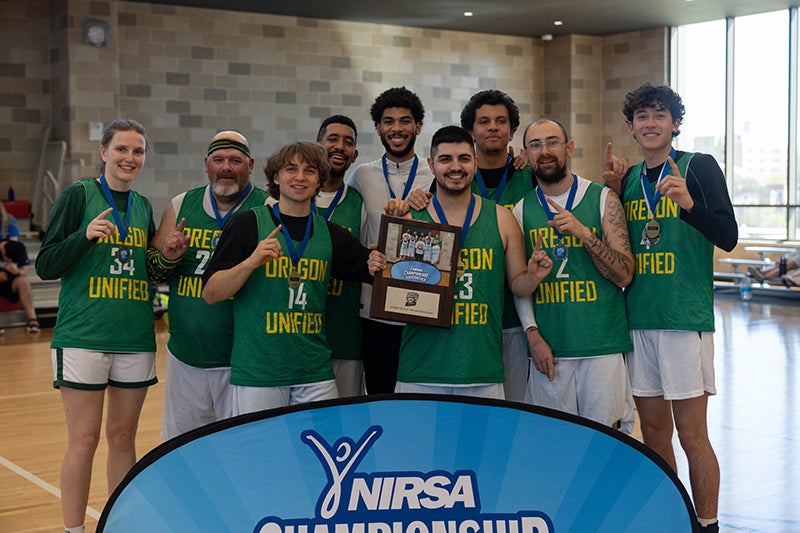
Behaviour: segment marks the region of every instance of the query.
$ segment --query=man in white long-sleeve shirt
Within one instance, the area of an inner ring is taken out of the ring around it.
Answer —
[[[366,224],[360,235],[361,243],[367,246],[378,242],[381,215],[387,202],[393,198],[406,200],[413,209],[423,209],[429,200],[427,194],[434,177],[424,161],[420,162],[414,150],[416,138],[420,134],[424,117],[424,108],[418,96],[404,87],[395,87],[385,91],[377,97],[370,110],[377,133],[385,149],[384,155],[380,158],[358,166],[347,183],[363,196],[366,215]],[[362,289],[361,308],[365,381],[368,394],[391,393],[395,387],[400,342],[403,324],[368,319],[372,292],[372,286],[364,285]]]

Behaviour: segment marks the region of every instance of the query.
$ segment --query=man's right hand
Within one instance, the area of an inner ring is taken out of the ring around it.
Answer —
[[[260,241],[250,257],[250,261],[255,263],[253,269],[265,264],[269,261],[276,259],[282,256],[282,252],[280,242],[277,238],[277,234],[282,230],[282,225],[278,225],[266,238]]]

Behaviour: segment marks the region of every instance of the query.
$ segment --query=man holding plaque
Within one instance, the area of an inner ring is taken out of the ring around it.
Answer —
[[[322,187],[313,204],[318,214],[348,230],[354,237],[358,238],[365,218],[362,197],[357,191],[344,183],[345,174],[357,157],[357,129],[351,118],[341,115],[333,115],[324,120],[317,134],[317,142],[326,150],[330,169],[330,178]],[[364,393],[361,322],[359,318],[361,283],[341,280],[331,277],[326,308],[326,335],[332,354],[333,369],[340,397],[360,396]]]
[[[504,399],[504,370],[502,348],[502,306],[495,305],[506,281],[515,295],[529,296],[552,266],[552,262],[537,245],[527,266],[522,235],[511,213],[493,201],[472,193],[471,186],[477,167],[473,139],[467,130],[456,126],[447,126],[434,133],[428,164],[436,179],[436,192],[426,210],[412,213],[414,219],[461,226],[456,287],[450,329],[408,323],[403,333],[396,392],[415,392],[460,395]]]
[[[678,135],[685,111],[680,96],[668,87],[645,84],[626,95],[623,111],[629,131],[642,150],[644,161],[622,172],[624,165],[611,154],[611,145],[607,146],[604,179],[622,197],[636,264],[636,275],[625,293],[633,345],[628,362],[634,397],[640,417],[644,442],[677,470],[672,441],[674,427],[687,457],[693,498],[701,531],[719,531],[717,513],[719,484],[719,466],[708,436],[706,419],[708,396],[715,394],[713,359],[713,259],[714,245],[730,252],[737,243],[738,229],[723,173],[713,157],[705,154],[676,151],[672,146],[672,138]]]
[[[532,365],[525,397],[525,402],[582,416],[611,427],[619,426],[623,432],[630,433],[634,421],[630,385],[623,354],[631,349],[622,288],[631,282],[634,265],[622,206],[618,197],[608,188],[578,176],[569,170],[569,159],[575,147],[562,123],[541,118],[528,126],[522,139],[538,186],[515,206],[514,214],[523,230],[527,250],[532,250],[537,240],[543,240],[542,248],[555,259],[555,265],[532,297],[517,302],[530,343]]]
[[[338,397],[325,330],[325,309],[330,277],[346,280],[369,282],[372,274],[386,266],[384,254],[364,248],[347,230],[311,212],[311,202],[330,175],[327,152],[315,142],[295,142],[281,148],[268,159],[265,169],[270,196],[279,201],[273,205],[257,207],[234,216],[224,230],[204,277],[203,297],[210,305],[233,297],[235,327],[231,363],[235,415],[271,408]]]
[[[472,191],[510,209],[533,187],[531,171],[527,165],[520,169],[516,168],[513,150],[509,145],[520,124],[519,108],[509,95],[496,89],[489,89],[477,93],[472,96],[461,112],[461,126],[470,132],[475,142],[479,168],[472,183]],[[503,354],[505,373],[504,391],[506,400],[523,401],[528,377],[528,349],[525,334],[521,326],[510,290],[506,287],[504,291],[503,332]]]
[[[162,437],[167,440],[193,429],[232,416],[232,394],[230,384],[230,361],[233,338],[233,302],[229,300],[210,307],[202,298],[202,275],[215,247],[224,226],[234,213],[265,204],[266,192],[253,186],[251,178],[254,162],[247,139],[237,131],[222,131],[213,136],[209,144],[204,164],[209,183],[176,196],[166,208],[153,242],[157,248],[174,231],[179,221],[185,220],[184,233],[189,236],[188,248],[170,275],[169,328],[170,336],[167,346],[167,372],[162,430]]]

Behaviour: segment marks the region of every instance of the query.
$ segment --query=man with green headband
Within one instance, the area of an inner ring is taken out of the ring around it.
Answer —
[[[233,337],[233,302],[229,300],[211,306],[202,299],[202,277],[224,226],[234,213],[264,204],[267,197],[266,192],[253,186],[250,179],[254,164],[247,138],[235,131],[222,131],[211,139],[204,162],[209,183],[176,196],[166,208],[153,243],[157,243],[179,224],[185,224],[184,233],[189,237],[188,248],[170,276],[169,324],[170,338],[167,345],[167,372],[162,437],[167,440],[200,426],[231,416],[230,362]]]

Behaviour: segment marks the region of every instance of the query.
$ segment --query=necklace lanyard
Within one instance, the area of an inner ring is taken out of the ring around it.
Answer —
[[[343,181],[339,187],[336,193],[328,207],[326,209],[325,213],[321,215],[326,221],[330,220],[334,210],[340,201],[344,193],[345,185]],[[318,213],[318,208],[315,202],[313,200],[311,203],[311,211],[316,214]]]
[[[218,209],[216,200],[212,190],[209,186],[210,199],[212,207],[219,229],[223,229],[225,223],[239,205],[247,196],[252,188],[252,183],[249,183],[234,205],[230,209],[224,217],[222,217]]]
[[[418,158],[415,153],[414,158],[401,200],[405,200],[412,188],[418,165]],[[397,198],[389,182],[387,156],[385,153],[382,157],[382,164],[383,174],[392,199]]]
[[[279,203],[275,203],[272,209],[275,216],[281,226],[281,230],[286,242],[286,244],[293,266],[296,268],[309,242],[312,225],[312,215],[309,213],[303,239],[300,244],[299,248],[295,248],[294,242],[291,237],[287,228],[282,222],[279,209]]]
[[[572,174],[573,180],[564,209],[567,211],[571,212],[574,202],[578,186],[577,176],[573,173]],[[537,196],[549,221],[552,220],[554,216],[550,208],[540,187],[536,187]],[[552,228],[560,240],[564,235],[555,228]]]
[[[464,222],[461,229],[459,248],[463,250],[466,239],[467,233],[470,227],[475,205],[476,204],[475,195],[471,194],[470,202],[467,211]],[[434,208],[441,223],[449,224],[442,208],[436,194],[434,195],[432,201]]]
[[[646,170],[646,165],[643,161],[641,171],[641,182],[646,204],[651,218],[655,218],[655,214],[657,206],[663,196],[661,192],[656,189],[655,193],[650,185]],[[670,170],[670,167],[667,160],[665,160],[660,171],[658,180],[656,182],[656,186],[666,177]],[[669,156],[674,162],[676,156],[676,152],[674,148],[671,148]]]
[[[508,175],[512,160],[512,158],[509,154],[506,164],[504,172],[494,194],[493,200],[498,203],[507,184]],[[476,170],[475,179],[481,192],[481,196],[485,198],[489,198],[489,194],[481,173],[480,169]]]
[[[119,210],[113,198],[113,196],[104,174],[100,178],[100,182],[103,193],[109,205],[112,209],[112,214],[120,236],[120,240],[124,243],[127,237],[130,221],[132,201],[132,196],[129,190],[128,194],[125,223],[123,225]]]

